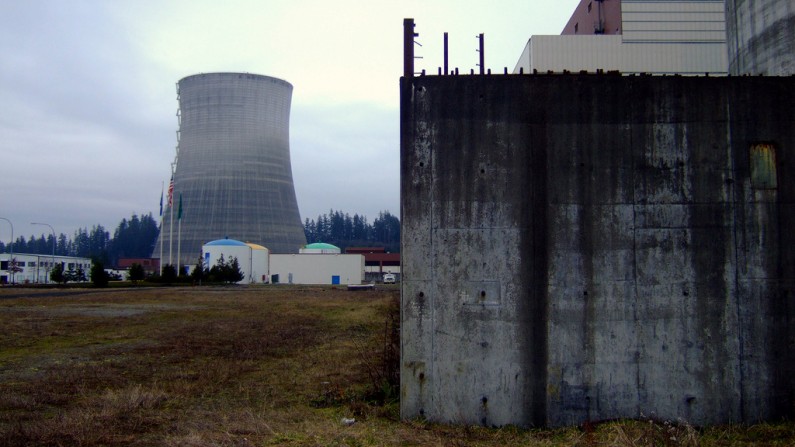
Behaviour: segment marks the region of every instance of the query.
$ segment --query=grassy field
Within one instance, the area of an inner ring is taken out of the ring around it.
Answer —
[[[393,386],[396,348],[397,288],[360,292],[325,287],[274,287],[148,288],[100,290],[0,289],[0,446],[264,446],[271,445],[366,446],[389,445],[475,446],[518,445],[536,446],[603,445],[643,446],[672,445],[795,445],[795,424],[714,427],[703,429],[661,421],[625,421],[553,430],[492,429],[432,424],[421,421],[399,421],[397,391]]]

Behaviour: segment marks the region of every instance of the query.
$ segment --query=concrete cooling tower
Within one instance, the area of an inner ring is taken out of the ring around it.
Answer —
[[[263,245],[275,253],[296,253],[306,242],[300,217],[292,177],[289,146],[289,121],[292,85],[286,81],[266,76],[244,73],[209,73],[185,77],[178,82],[179,124],[177,153],[173,178],[173,201],[163,214],[163,225],[152,257],[160,257],[162,244],[162,265],[169,264],[170,255],[175,266],[179,250],[181,264],[196,264],[204,243],[226,237]],[[179,209],[180,193],[182,197],[182,215],[180,232]]]
[[[752,74],[750,75],[787,76],[795,74],[795,0],[726,0],[726,20],[729,63],[729,72],[733,75]]]

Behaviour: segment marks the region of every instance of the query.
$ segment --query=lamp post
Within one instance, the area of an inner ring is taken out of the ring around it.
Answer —
[[[50,224],[44,223],[31,222],[31,225],[41,225],[49,227],[51,230],[53,238],[52,259],[50,269],[54,268],[54,264],[55,248],[56,241],[55,232],[53,228]],[[49,278],[45,278],[46,280]],[[49,272],[48,275],[49,277]]]
[[[3,217],[0,217],[1,220],[4,220],[9,223],[9,224],[11,228],[11,237],[10,250],[9,267],[11,266],[11,262],[12,262],[14,258],[13,255],[13,251],[14,235],[13,226],[12,222],[8,219]],[[12,284],[14,283],[14,279],[15,273],[12,269]]]

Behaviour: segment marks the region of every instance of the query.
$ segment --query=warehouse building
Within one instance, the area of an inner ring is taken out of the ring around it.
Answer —
[[[91,268],[91,260],[87,258],[33,254],[15,253],[13,255],[3,252],[0,256],[0,284],[42,284],[51,283],[50,272],[55,264],[60,264],[65,273],[72,272],[76,274],[81,270],[87,279]],[[15,263],[17,271],[13,268]]]

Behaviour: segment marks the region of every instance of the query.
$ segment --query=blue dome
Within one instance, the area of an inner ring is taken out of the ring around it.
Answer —
[[[216,240],[203,244],[206,246],[247,246],[246,244],[240,241],[232,239],[220,239]]]

